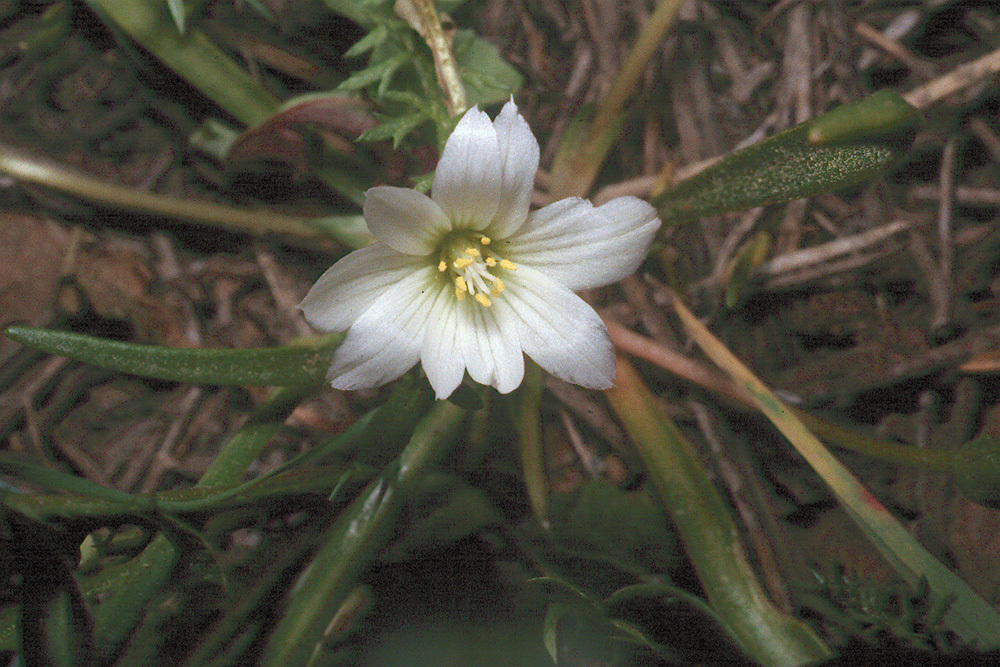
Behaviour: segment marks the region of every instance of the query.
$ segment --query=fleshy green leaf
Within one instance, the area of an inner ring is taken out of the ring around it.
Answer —
[[[851,517],[899,574],[912,586],[916,587],[922,579],[926,579],[935,602],[952,600],[944,619],[945,623],[967,643],[982,649],[1000,648],[1000,615],[966,584],[919,544],[888,510],[869,492],[847,468],[840,463],[788,408],[705,327],[680,301],[675,299],[674,307],[688,331],[709,358],[724,370],[752,396],[758,408],[792,444],[830,488],[837,499]]]
[[[797,666],[829,657],[830,650],[807,624],[781,610],[769,599],[751,566],[739,539],[737,528],[725,503],[678,428],[659,408],[653,396],[635,370],[623,359],[618,359],[615,387],[604,392],[646,465],[650,479],[671,515],[679,535],[711,605],[739,645],[754,659],[763,664]]]
[[[952,458],[952,471],[956,485],[969,499],[982,505],[1000,510],[1000,440],[994,437],[984,436],[964,443],[955,453]]]
[[[197,30],[189,30],[183,37],[172,24],[165,4],[148,0],[87,0],[87,4],[106,22],[120,29],[233,116],[248,125],[254,125],[271,115],[279,106],[278,101],[228,55],[203,33]]]
[[[664,222],[675,224],[702,216],[784,202],[857,184],[880,172],[906,147],[908,134],[919,123],[920,113],[895,93],[884,91],[858,102],[838,108],[821,117],[805,122],[728,156],[653,200]]]
[[[357,583],[357,577],[379,556],[396,533],[398,520],[407,498],[417,487],[427,470],[447,452],[465,416],[465,411],[446,401],[438,401],[419,425],[401,455],[390,464],[377,479],[371,482],[341,514],[324,536],[312,560],[292,588],[285,612],[271,636],[259,662],[269,665],[305,665],[323,639],[335,614]]]
[[[8,337],[23,344],[53,354],[64,356],[112,370],[171,381],[219,385],[237,385],[289,386],[319,382],[325,374],[333,351],[342,339],[340,334],[313,337],[285,347],[254,349],[180,349],[107,340],[84,335],[19,325],[13,325],[6,330]]]

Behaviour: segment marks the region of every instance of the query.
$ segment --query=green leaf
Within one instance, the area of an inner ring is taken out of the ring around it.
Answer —
[[[419,111],[403,116],[388,119],[383,123],[362,133],[359,137],[359,141],[378,141],[391,138],[393,142],[393,149],[398,148],[405,137],[418,126],[431,118],[429,113]]]
[[[396,534],[399,518],[405,502],[420,483],[428,469],[447,453],[466,413],[447,401],[438,401],[418,427],[399,457],[388,466],[379,477],[370,483],[341,514],[324,536],[312,560],[292,587],[286,609],[274,630],[260,660],[265,665],[305,665],[324,638],[334,616],[357,583],[357,579],[382,552]]]
[[[418,506],[405,535],[382,558],[389,562],[406,562],[418,557],[422,551],[439,547],[460,540],[489,526],[502,524],[503,516],[483,491],[464,483],[452,476],[437,476],[432,487],[427,490],[428,501]]]
[[[328,367],[332,353],[342,338],[341,334],[328,335],[305,339],[284,347],[257,349],[179,349],[106,340],[89,336],[34,327],[15,325],[6,330],[8,337],[27,346],[112,370],[165,380],[205,384],[243,386],[247,385],[286,386],[316,383],[322,380]]]
[[[984,436],[964,443],[952,456],[952,471],[955,483],[965,496],[979,504],[996,509],[1000,509],[1000,440],[994,437]]]
[[[388,37],[388,29],[383,25],[378,25],[370,32],[349,48],[344,54],[344,58],[358,57],[374,49],[384,43]]]
[[[352,74],[338,86],[338,90],[349,91],[357,91],[377,82],[385,82],[390,79],[393,73],[408,62],[411,56],[404,52],[399,52],[383,60],[372,64],[366,68]]]
[[[348,18],[365,27],[371,26],[382,16],[391,11],[391,0],[323,0],[324,4],[332,11]]]
[[[88,5],[107,23],[120,29],[221,107],[245,124],[254,125],[271,115],[279,106],[278,101],[256,80],[234,60],[203,33],[192,29],[182,36],[171,23],[171,19],[164,4],[147,0],[86,0]]]
[[[1000,615],[966,584],[919,544],[889,511],[827,449],[786,406],[703,325],[679,300],[674,299],[674,307],[688,331],[708,357],[740,384],[753,398],[758,408],[789,441],[830,488],[841,505],[893,567],[914,588],[925,578],[931,589],[934,602],[952,600],[944,619],[946,624],[967,643],[982,649],[1000,648]]]
[[[631,365],[619,359],[614,387],[604,392],[644,462],[650,479],[668,510],[709,601],[736,643],[761,664],[795,666],[815,662],[830,656],[830,650],[808,625],[778,608],[767,596],[742,547],[736,525],[725,502],[700,463],[692,454],[692,448],[671,419],[662,412],[654,397]]]
[[[853,104],[843,106],[819,118],[805,122],[728,156],[653,200],[664,222],[675,224],[703,216],[789,201],[860,183],[881,171],[906,147],[908,138],[920,119],[919,112],[894,93],[884,91]]]
[[[523,78],[517,70],[504,60],[496,48],[470,30],[463,29],[456,32],[453,47],[453,52],[466,89],[466,94],[469,105],[483,106],[505,102],[522,86]]]
[[[557,542],[579,552],[597,554],[605,558],[611,558],[628,568],[651,572],[669,572],[679,561],[677,538],[671,530],[666,516],[646,491],[628,492],[605,480],[590,480],[570,494],[552,493],[550,511],[553,537]]]

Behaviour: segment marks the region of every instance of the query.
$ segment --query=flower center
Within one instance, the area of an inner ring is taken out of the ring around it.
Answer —
[[[465,232],[447,240],[442,246],[440,253],[440,260],[437,267],[439,272],[448,274],[454,284],[456,297],[461,302],[467,294],[484,307],[489,307],[492,303],[490,297],[498,297],[505,289],[504,281],[495,274],[498,270],[513,271],[518,269],[513,262],[499,257],[490,247],[491,239],[483,235]]]

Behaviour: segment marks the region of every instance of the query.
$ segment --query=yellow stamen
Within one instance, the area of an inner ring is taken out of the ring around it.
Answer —
[[[493,289],[490,296],[496,296],[503,292],[505,289],[504,283],[501,279],[497,279],[494,284]]]
[[[491,305],[491,301],[482,293],[476,293],[474,296],[475,300],[480,304],[485,307],[489,307]]]
[[[464,252],[468,255],[472,257],[479,257],[480,253],[479,249],[473,246],[469,246],[471,247],[466,248]]]
[[[483,236],[480,239],[480,243],[483,245],[488,245],[491,243],[491,239],[489,237]]]
[[[445,272],[447,269],[447,262],[446,262],[442,260],[438,265],[436,269],[440,272]]]
[[[497,264],[497,260],[493,257],[486,257],[485,260],[486,265],[491,268],[496,266]]]
[[[455,291],[456,297],[456,299],[460,302],[464,300],[466,293],[465,291],[460,289],[456,287]]]
[[[454,266],[456,270],[462,270],[466,268],[472,264],[474,260],[470,258],[461,258],[454,261]]]
[[[501,259],[499,263],[501,268],[508,270],[513,271],[517,269],[517,267],[514,263],[510,261],[505,259]]]
[[[462,276],[456,276],[455,281],[456,289],[464,293],[467,291],[467,286],[465,281]]]

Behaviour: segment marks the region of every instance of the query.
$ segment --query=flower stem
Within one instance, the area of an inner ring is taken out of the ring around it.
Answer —
[[[400,0],[397,4],[397,10],[424,39],[432,53],[438,82],[444,94],[446,108],[449,116],[461,115],[468,107],[466,94],[457,65],[451,49],[451,40],[446,33],[434,4],[433,0]]]

